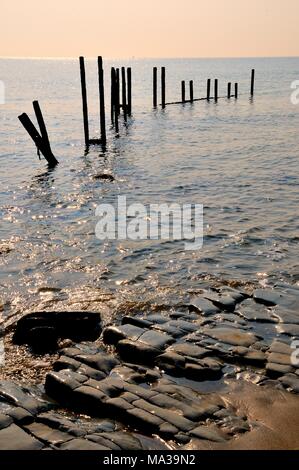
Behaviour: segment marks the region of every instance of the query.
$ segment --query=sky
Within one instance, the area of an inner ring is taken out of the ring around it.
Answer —
[[[0,57],[76,57],[80,55],[91,57],[101,55],[106,58],[159,57],[255,57],[278,56],[299,56],[299,0],[102,0],[1,0]]]

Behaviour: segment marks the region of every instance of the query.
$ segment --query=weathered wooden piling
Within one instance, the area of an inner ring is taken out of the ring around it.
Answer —
[[[113,67],[111,67],[111,99],[110,103],[111,119],[112,124],[114,123],[114,119],[115,97],[115,68]]]
[[[127,121],[127,106],[126,87],[126,78],[125,67],[123,67],[121,68],[122,86],[122,107],[124,116],[124,120]]]
[[[193,87],[193,80],[190,80],[189,83],[189,92],[190,102],[193,102],[194,98]]]
[[[207,82],[207,98],[208,102],[210,100],[211,88],[211,79],[208,79]]]
[[[214,97],[216,103],[218,100],[218,79],[215,79],[214,84]]]
[[[183,104],[186,100],[185,91],[185,81],[182,81],[181,84],[181,96],[182,102]]]
[[[52,153],[50,145],[50,143],[46,127],[41,110],[38,101],[33,101],[33,106],[40,131],[40,134],[43,140],[44,144],[50,151]]]
[[[59,163],[52,152],[49,141],[49,139],[45,137],[47,133],[46,129],[42,131],[43,136],[41,136],[30,119],[26,113],[22,113],[18,118],[32,139],[35,144],[37,148],[44,156],[48,163],[50,167],[54,167],[55,165]],[[39,106],[35,106],[35,113],[38,108],[38,114],[40,110],[39,119],[39,124],[40,128],[45,126],[41,112]]]
[[[235,99],[238,99],[238,83],[235,83]]]
[[[255,69],[252,69],[251,74],[251,96],[255,95],[254,94],[255,80]]]
[[[230,99],[231,97],[231,82],[228,83],[227,94],[227,98]]]
[[[119,70],[117,67],[115,75],[115,120],[115,130],[117,134],[119,131],[119,125],[118,121],[120,110],[120,77]]]
[[[84,61],[84,57],[81,56],[79,59],[80,63],[81,88],[82,92],[82,101],[83,115],[84,131],[85,143],[87,147],[89,144],[89,131],[88,112],[87,97],[86,82],[85,65]]]
[[[105,109],[105,104],[104,83],[104,75],[102,58],[100,55],[98,58],[98,68],[99,88],[99,92],[100,114],[100,121],[101,139],[101,143],[102,145],[106,145],[106,130]]]
[[[156,108],[157,108],[157,67],[153,67],[153,107]]]
[[[165,74],[166,76],[165,67],[162,67],[161,70],[161,101],[162,107],[164,110],[166,102],[165,100],[166,98],[166,79]]]
[[[131,116],[132,112],[132,74],[131,67],[128,67],[127,70],[127,102],[128,115]]]

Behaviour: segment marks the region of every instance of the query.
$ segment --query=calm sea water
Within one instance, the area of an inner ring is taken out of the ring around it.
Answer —
[[[112,65],[131,65],[133,77],[133,116],[126,126],[120,125],[120,137],[116,139],[109,125],[109,85],[106,81],[108,144],[105,154],[100,147],[94,147],[85,155],[82,120],[78,60],[0,60],[0,78],[6,85],[6,104],[0,106],[1,119],[0,228],[0,294],[4,317],[35,308],[83,308],[98,309],[117,307],[117,311],[147,302],[170,304],[203,286],[235,282],[268,285],[283,282],[294,284],[299,283],[298,232],[299,179],[298,174],[299,107],[290,103],[291,82],[299,79],[299,59],[155,60],[105,61],[106,79]],[[95,236],[95,207],[101,202],[114,202],[117,195],[127,195],[129,202],[152,203],[200,203],[204,205],[204,247],[198,251],[185,251],[183,241],[121,241],[101,242]],[[217,104],[204,102],[167,107],[165,111],[151,109],[152,69],[154,65],[165,65],[167,70],[167,102],[180,98],[180,81],[194,79],[194,97],[205,96],[207,77],[219,79],[219,95],[225,95],[227,81],[239,82],[240,97],[238,101],[222,99]],[[39,161],[31,140],[16,117],[23,112],[33,114],[31,101],[38,98],[44,113],[54,153],[61,163],[53,170],[48,171],[45,160]],[[99,135],[96,59],[87,62],[87,72],[91,133],[94,138]],[[249,100],[250,68],[256,68],[256,93],[254,99]],[[95,177],[104,171],[114,174],[115,182],[101,181]]]

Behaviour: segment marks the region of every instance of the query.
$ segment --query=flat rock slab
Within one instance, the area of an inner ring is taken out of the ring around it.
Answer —
[[[205,329],[204,332],[206,335],[214,339],[222,342],[227,344],[248,347],[254,344],[259,338],[252,333],[246,332],[232,328],[223,328],[220,327],[212,329]]]
[[[16,344],[27,344],[37,351],[46,351],[54,349],[57,345],[58,340],[67,338],[76,341],[94,341],[101,335],[101,318],[99,312],[84,312],[35,312],[26,315],[19,320],[17,324],[13,339]]]
[[[12,424],[4,429],[0,430],[0,450],[40,450],[44,447],[43,443],[31,436],[15,424]]]

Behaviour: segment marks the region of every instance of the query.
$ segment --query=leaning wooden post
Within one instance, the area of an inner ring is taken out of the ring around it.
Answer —
[[[120,113],[120,71],[118,67],[116,70],[116,105],[118,116]]]
[[[157,67],[154,67],[153,70],[153,107],[156,108],[157,106]]]
[[[235,99],[238,99],[238,83],[235,83]]]
[[[43,154],[47,161],[50,167],[54,167],[58,162],[52,152],[47,142],[43,139],[26,113],[21,114],[18,118],[34,142],[39,151]]]
[[[182,81],[181,84],[181,91],[182,103],[185,103],[186,99],[185,98],[185,81]]]
[[[45,123],[43,117],[38,101],[33,101],[33,106],[38,124],[39,126],[41,136],[45,145],[45,147],[46,145],[51,153],[52,153],[49,139]]]
[[[128,115],[131,116],[132,112],[132,76],[131,67],[128,67],[127,70],[127,92],[128,110]]]
[[[114,117],[115,99],[115,69],[113,66],[111,69],[111,102],[110,106],[111,110],[111,119],[112,125],[114,122]]]
[[[252,69],[251,76],[251,96],[255,95],[254,94],[255,78],[255,69]]]
[[[166,105],[165,100],[166,92],[165,90],[166,86],[165,71],[165,67],[162,67],[161,70],[161,100],[162,108],[164,109]]]
[[[231,97],[231,82],[229,82],[228,85],[227,94],[227,98],[230,99]]]
[[[189,81],[189,88],[190,102],[193,102],[194,98],[193,89],[193,80]]]
[[[214,84],[214,97],[216,103],[218,100],[218,79],[215,79]]]
[[[104,84],[104,75],[102,58],[100,55],[98,58],[98,66],[99,86],[99,90],[100,112],[100,120],[101,140],[101,144],[104,145],[106,144],[106,132],[105,111],[105,105]]]
[[[208,79],[207,82],[207,98],[208,102],[210,100],[211,86],[211,79]]]
[[[124,120],[127,121],[127,108],[126,89],[126,78],[125,67],[123,67],[121,68],[122,84],[122,105],[124,116]]]
[[[83,115],[84,129],[85,143],[87,147],[89,144],[89,133],[88,112],[87,98],[86,83],[86,79],[85,68],[84,57],[79,57],[80,65],[81,84],[82,96],[82,101]]]

